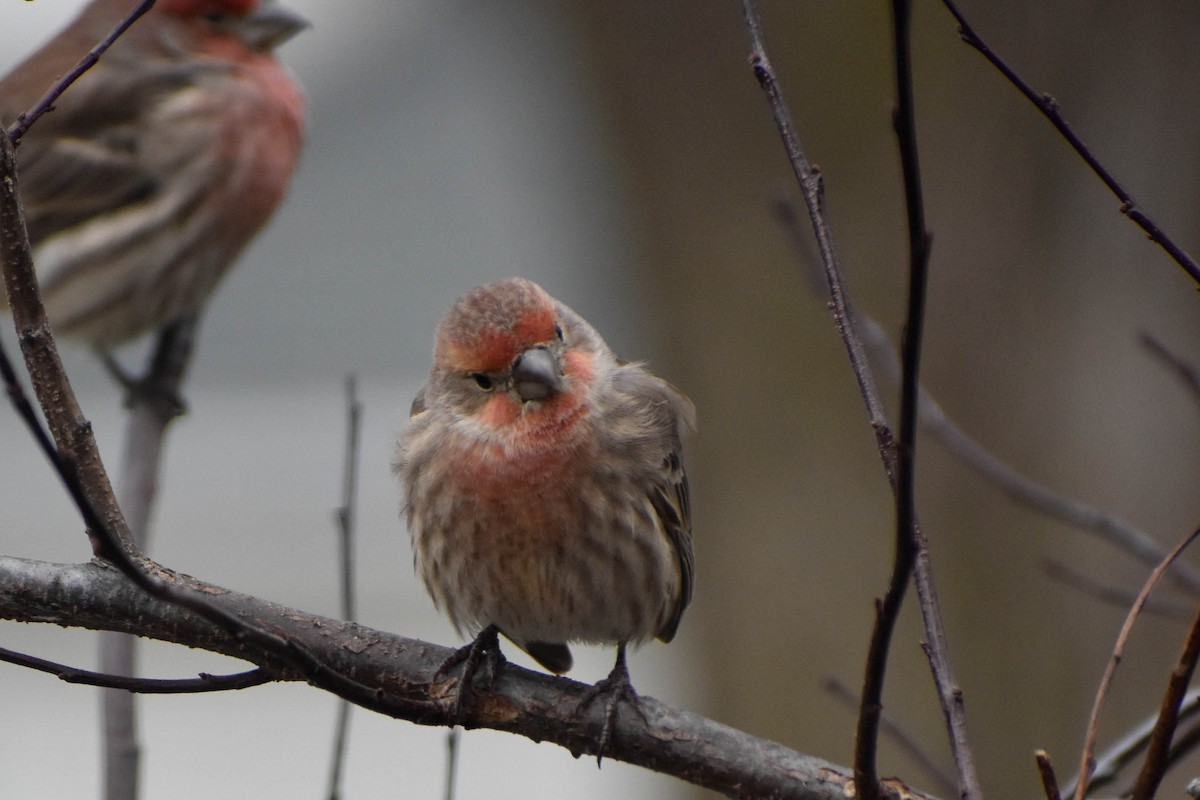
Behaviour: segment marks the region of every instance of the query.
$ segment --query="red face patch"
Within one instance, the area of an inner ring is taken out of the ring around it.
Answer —
[[[261,0],[159,0],[156,6],[164,12],[184,16],[199,16],[209,12],[226,13],[241,16],[249,13],[257,7]]]
[[[554,341],[556,337],[556,315],[553,303],[543,290],[528,281],[517,279],[478,288],[459,300],[442,321],[434,358],[444,367],[453,370],[492,372],[507,369],[519,354],[532,347]]]

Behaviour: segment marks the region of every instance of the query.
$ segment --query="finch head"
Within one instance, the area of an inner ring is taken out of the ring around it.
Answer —
[[[673,387],[637,365],[618,361],[596,331],[583,319],[529,280],[515,278],[478,287],[454,303],[438,329],[429,381],[414,401],[396,469],[402,479],[417,571],[435,601],[462,633],[497,628],[550,670],[564,673],[572,664],[568,641],[621,645],[655,638],[670,640],[690,599],[693,569],[687,486],[680,453],[684,433],[693,426],[691,403]]]

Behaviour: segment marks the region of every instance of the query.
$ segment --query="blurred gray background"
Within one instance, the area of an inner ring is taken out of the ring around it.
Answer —
[[[794,190],[766,105],[749,71],[741,18],[735,2],[586,3],[289,0],[315,24],[282,51],[310,96],[309,146],[287,203],[211,304],[188,391],[191,413],[172,430],[152,553],[168,567],[317,613],[337,613],[333,509],[339,501],[344,375],[357,374],[366,406],[359,547],[363,623],[451,645],[458,641],[415,580],[389,462],[413,392],[425,376],[436,321],[457,295],[479,282],[521,273],[587,316],[622,356],[647,360],[697,402],[701,429],[690,449],[698,575],[696,601],[672,645],[649,644],[631,657],[634,684],[643,692],[839,763],[850,762],[855,714],[821,688],[828,674],[859,685],[874,597],[883,591],[892,553],[890,500],[861,404],[822,299],[812,295],[769,206]],[[1099,505],[1172,544],[1200,520],[1200,413],[1176,382],[1137,345],[1143,329],[1199,362],[1200,297],[1185,275],[1117,213],[1116,203],[1042,119],[960,40],[940,3],[919,3],[915,18],[918,118],[933,254],[925,382],[963,426],[1003,459],[1053,488]],[[1074,769],[1092,696],[1124,613],[1046,577],[1042,562],[1055,557],[1107,583],[1136,590],[1149,570],[1091,538],[1019,508],[928,440],[921,441],[920,502],[985,788],[996,798],[1038,793],[1031,751],[1045,747],[1063,775]],[[1188,250],[1200,252],[1200,7],[1178,4],[1017,3],[964,5],[980,33],[1039,89],[1053,92],[1078,130],[1160,224]],[[827,203],[853,296],[895,335],[902,323],[907,245],[890,113],[893,94],[887,6],[878,2],[762,2],[769,41],[807,151],[825,174]],[[271,686],[234,694],[144,699],[145,797],[318,797],[324,788],[335,700],[304,686]],[[94,691],[1,665],[0,797],[96,797],[98,704]],[[697,797],[687,786],[614,762],[595,765],[513,736],[471,731],[464,738],[459,797]],[[0,553],[74,562],[90,555],[78,521],[14,416],[0,411]],[[445,734],[362,713],[353,718],[347,797],[438,796]],[[1181,622],[1146,617],[1135,631],[1100,730],[1105,741],[1155,709],[1182,636]],[[895,645],[886,698],[888,709],[941,760],[947,753],[911,597]],[[0,67],[7,69],[66,20],[79,1],[0,4]],[[112,465],[121,447],[120,395],[85,352],[66,347],[70,374]],[[0,644],[85,667],[95,658],[92,634],[2,623]],[[145,673],[164,678],[239,667],[212,655],[149,643],[143,648]],[[887,744],[880,771],[928,786],[927,776]],[[574,676],[593,682],[608,671],[611,652],[588,650]]]

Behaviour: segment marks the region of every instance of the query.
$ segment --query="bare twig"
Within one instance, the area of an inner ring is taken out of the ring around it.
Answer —
[[[909,569],[915,573],[921,611],[927,638],[922,646],[928,657],[945,720],[958,777],[959,795],[966,800],[980,800],[982,793],[967,732],[962,694],[949,659],[949,649],[933,579],[931,558],[917,519],[915,495],[916,449],[920,394],[920,374],[931,238],[926,226],[916,133],[911,57],[911,6],[909,0],[892,0],[897,106],[893,121],[899,147],[904,184],[909,247],[909,288],[902,361],[900,435],[897,448],[899,464],[896,492],[896,558],[892,586],[906,579]],[[893,613],[898,616],[899,600]],[[860,723],[860,747],[863,728]]]
[[[1137,779],[1132,796],[1133,800],[1152,800],[1169,764],[1173,736],[1179,721],[1181,705],[1200,655],[1200,608],[1198,608],[1178,661],[1172,672],[1163,698],[1159,715],[1149,741],[1146,758]]]
[[[226,675],[213,675],[201,672],[197,678],[183,679],[154,679],[123,676],[85,670],[64,665],[0,647],[0,661],[51,674],[67,683],[101,687],[133,693],[150,694],[168,694],[199,693],[245,689],[278,680],[277,676],[259,669]]]
[[[130,535],[141,553],[149,551],[150,521],[156,500],[167,426],[183,413],[182,388],[194,347],[199,321],[192,317],[172,322],[159,332],[144,375],[134,381],[121,376],[127,392],[128,418],[118,484],[120,506],[129,527]],[[141,759],[138,731],[137,699],[132,693],[114,690],[102,693],[102,710],[105,799],[110,800],[131,800],[137,797]],[[137,637],[116,633],[105,633],[100,637],[99,662],[101,671],[112,674],[135,675],[137,671]],[[109,359],[112,370],[120,369]]]
[[[1200,405],[1200,369],[1176,355],[1160,340],[1148,332],[1144,331],[1140,334],[1141,342],[1145,348],[1155,356],[1174,372],[1191,394],[1196,402]]]
[[[893,565],[886,593],[877,604],[875,624],[871,636],[857,729],[854,761],[857,787],[864,800],[878,799],[877,752],[883,690],[890,644],[917,557],[915,490],[917,391],[923,333],[929,247],[929,235],[925,227],[916,144],[911,78],[909,33],[911,24],[910,8],[905,0],[895,0],[892,4],[896,79],[898,99],[892,122],[898,139],[905,192],[909,245],[909,273],[906,334],[904,343],[899,436],[896,442],[896,474],[893,490],[896,511]]]
[[[57,80],[43,96],[27,111],[19,115],[18,119],[8,130],[8,135],[14,143],[18,142],[33,123],[49,110],[67,88],[93,66],[110,46],[138,19],[154,5],[155,0],[140,0],[136,7],[99,43],[90,51],[70,70]]]
[[[948,796],[954,795],[957,790],[956,779],[945,771],[910,733],[901,726],[885,711],[880,716],[881,732],[892,740],[898,748],[905,752],[913,762],[923,769],[932,781],[936,792]],[[824,685],[828,691],[852,709],[856,709],[860,702],[858,695],[837,677],[832,675],[825,678]]]
[[[1144,751],[1157,724],[1158,714],[1156,713],[1112,745],[1101,755],[1096,758],[1095,765],[1089,783],[1089,790],[1093,792],[1114,782],[1122,770]],[[1180,723],[1193,718],[1200,712],[1200,688],[1188,693],[1181,704],[1179,715]],[[1075,784],[1074,780],[1063,789],[1063,796],[1072,796],[1075,792]],[[1118,796],[1127,796],[1133,792],[1131,787],[1128,792],[1119,793]],[[1182,738],[1176,745],[1184,744]]]
[[[1047,800],[1061,800],[1061,796],[1057,782],[1057,778],[1047,753],[1043,750],[1037,750],[1035,753],[1035,758]]]
[[[1134,222],[1178,264],[1195,282],[1200,283],[1200,266],[1180,247],[1158,227],[1156,223],[1138,207],[1132,197],[1082,141],[1064,117],[1056,101],[1048,94],[1038,93],[1029,85],[979,37],[952,0],[943,0],[944,4],[957,21],[959,32],[965,42],[979,52],[987,60],[1041,112],[1121,203],[1120,211]]]
[[[1100,715],[1108,690],[1122,657],[1127,638],[1149,595],[1169,566],[1200,533],[1199,527],[1183,539],[1152,572],[1127,615],[1119,634],[1095,697],[1087,729],[1075,791],[1075,800],[1083,800],[1088,791]]]
[[[751,67],[768,100],[781,139],[805,201],[831,297],[830,306],[836,326],[846,348],[873,429],[883,465],[893,492],[897,492],[897,455],[893,439],[858,332],[841,276],[832,234],[824,215],[820,175],[807,159],[796,134],[794,121],[767,55],[761,22],[753,0],[742,0],[743,11],[752,49]],[[944,632],[919,524],[914,512],[910,532],[917,550],[925,554],[917,558],[918,588],[934,679],[950,728],[951,745],[964,787],[975,786],[973,762],[966,744],[961,694],[950,668]],[[864,748],[863,756],[856,755],[856,765],[872,761],[874,747],[871,717],[879,715],[881,693],[895,611],[903,594],[904,581],[893,581],[888,596],[895,609],[877,607],[876,622],[872,632],[864,683],[862,718],[868,723],[860,726],[858,747]],[[872,775],[863,775],[858,787],[859,793],[879,791]]]
[[[357,382],[352,374],[346,380],[347,428],[343,472],[342,502],[335,515],[339,537],[339,555],[342,593],[341,612],[344,619],[354,622],[356,615],[356,592],[354,546],[358,473],[361,432],[362,406],[357,396]],[[332,800],[337,800],[341,795],[342,778],[348,741],[351,704],[344,700],[339,704],[327,796]]]
[[[453,726],[448,731],[446,737],[446,768],[444,800],[455,800],[456,794],[456,783],[459,760],[459,756],[461,741],[461,727]]]

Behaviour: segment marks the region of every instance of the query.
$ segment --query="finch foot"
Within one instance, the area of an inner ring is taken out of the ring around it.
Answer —
[[[499,629],[494,625],[489,625],[480,632],[472,642],[456,650],[434,673],[434,681],[459,665],[463,665],[455,700],[451,712],[454,722],[461,720],[463,710],[472,693],[472,684],[481,662],[486,657],[489,675],[487,684],[489,688],[494,684],[506,660],[500,649],[498,637]]]
[[[135,376],[129,373],[106,348],[99,348],[98,353],[109,374],[125,391],[125,408],[148,407],[165,423],[186,413],[186,405],[181,394],[180,388],[192,351],[198,322],[194,316],[170,322],[160,330],[144,376]]]
[[[581,713],[602,696],[606,696],[604,722],[597,745],[597,766],[601,765],[603,756],[609,744],[612,740],[619,706],[622,700],[626,701],[642,718],[644,722],[648,722],[640,706],[639,697],[631,683],[626,661],[626,645],[622,642],[618,647],[617,661],[609,675],[588,689],[577,710]]]

